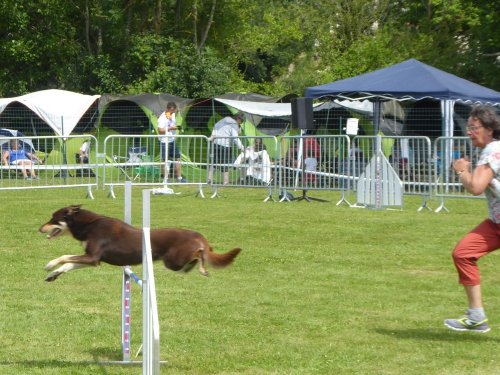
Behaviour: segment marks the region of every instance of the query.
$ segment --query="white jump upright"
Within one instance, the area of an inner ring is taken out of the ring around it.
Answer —
[[[143,294],[143,375],[149,375],[160,374],[159,345],[159,326],[157,304],[156,293],[150,236],[150,200],[151,190],[143,190],[143,246],[142,250],[143,268],[143,276],[142,280]]]
[[[122,333],[121,337],[122,347],[122,363],[126,364],[139,363],[131,360],[131,350],[130,346],[131,332],[131,282],[134,282],[140,286],[142,290],[143,308],[143,333],[142,348],[143,358],[142,363],[143,375],[153,375],[160,374],[159,345],[159,326],[153,265],[151,250],[150,235],[150,200],[151,190],[147,189],[143,191],[143,229],[142,256],[143,274],[141,279],[133,272],[129,266],[123,267],[122,290]],[[124,221],[131,224],[131,182],[125,183],[125,208]]]

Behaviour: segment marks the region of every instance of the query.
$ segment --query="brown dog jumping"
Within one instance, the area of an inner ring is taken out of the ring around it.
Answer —
[[[84,267],[97,266],[102,262],[118,266],[134,265],[142,263],[142,230],[134,227],[118,219],[104,216],[81,208],[81,204],[60,209],[52,214],[52,218],[38,229],[42,233],[47,233],[47,238],[51,239],[59,236],[69,231],[73,237],[81,242],[85,250],[85,255],[64,255],[49,262],[44,268],[48,271],[53,270],[44,280],[55,281],[61,274]],[[165,266],[170,270],[188,272],[198,263],[199,272],[205,276],[209,276],[204,263],[220,268],[228,266],[240,252],[241,248],[235,248],[224,254],[215,253],[204,236],[194,231],[175,228],[164,228],[162,229],[151,229],[150,234],[153,260],[162,260]]]

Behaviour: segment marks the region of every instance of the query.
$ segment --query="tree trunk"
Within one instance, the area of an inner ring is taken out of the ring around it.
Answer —
[[[90,56],[92,52],[90,41],[90,13],[88,0],[86,0],[85,3],[84,18],[85,16],[85,39],[87,50]]]
[[[193,3],[192,9],[193,19],[193,43],[196,47],[198,45],[197,36],[197,20],[198,16],[197,5],[197,1],[195,0]]]
[[[212,6],[210,12],[209,18],[204,31],[203,35],[201,39],[197,45],[197,49],[198,53],[202,50],[205,44],[208,37],[209,31],[213,22],[214,15],[216,6],[216,0],[212,0]]]
[[[154,16],[154,29],[156,34],[159,35],[161,31],[161,27],[162,9],[162,0],[156,0]]]
[[[176,0],[175,9],[175,31],[177,35],[179,32],[181,21],[181,6],[182,0]]]

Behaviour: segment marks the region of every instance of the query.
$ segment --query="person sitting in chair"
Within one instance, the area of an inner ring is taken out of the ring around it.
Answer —
[[[18,166],[22,166],[21,171],[25,179],[31,178],[28,175],[28,169],[32,179],[38,179],[35,172],[33,168],[33,161],[35,160],[40,163],[40,159],[34,154],[27,152],[23,149],[19,149],[19,145],[17,140],[11,140],[10,145],[10,149],[5,151],[2,157],[3,164],[6,166],[13,165]]]
[[[83,164],[89,164],[90,151],[91,143],[90,139],[86,139],[79,148],[78,153],[75,154],[75,160],[77,164],[81,164],[83,167]],[[82,168],[80,169],[76,169],[75,173],[75,177],[95,177],[94,172],[89,168]]]
[[[253,146],[249,147],[240,153],[234,163],[234,167],[240,167],[240,182],[241,184],[255,183],[269,185],[271,181],[271,162],[265,146],[261,138],[256,138]]]

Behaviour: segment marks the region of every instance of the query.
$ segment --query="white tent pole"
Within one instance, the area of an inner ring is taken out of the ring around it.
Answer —
[[[451,163],[453,159],[453,140],[449,137],[453,137],[454,131],[453,112],[454,104],[454,100],[442,100],[441,103],[442,120],[443,132],[444,136],[448,138],[445,142],[445,149],[441,151],[443,159],[447,163]],[[442,170],[445,174],[445,181],[448,181],[450,172],[448,166],[443,164]]]
[[[302,164],[303,144],[303,135],[305,134],[305,130],[301,129],[300,131],[299,146],[297,152],[297,164],[296,169],[295,183],[294,185],[296,189],[298,186],[299,176],[300,172],[302,169]]]
[[[381,109],[382,104],[380,100],[380,99],[377,98],[373,104],[373,117],[374,131],[374,135],[378,135],[380,129],[381,117],[382,112]]]

